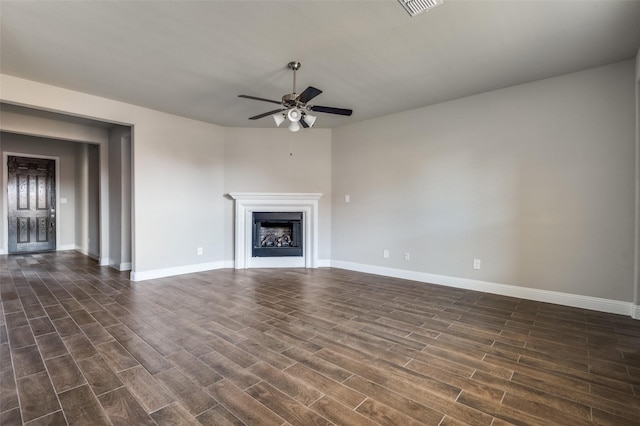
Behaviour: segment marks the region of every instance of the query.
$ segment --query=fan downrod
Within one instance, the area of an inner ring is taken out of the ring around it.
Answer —
[[[293,62],[289,62],[287,66],[288,66],[289,69],[296,71],[300,69],[301,65],[301,63],[297,61],[291,61]]]

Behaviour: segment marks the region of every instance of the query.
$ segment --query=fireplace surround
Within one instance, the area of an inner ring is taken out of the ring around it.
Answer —
[[[228,195],[235,200],[235,236],[234,265],[236,269],[263,267],[295,267],[318,268],[318,201],[321,197],[322,193],[247,193],[233,192]],[[301,213],[301,222],[302,256],[254,256],[253,249],[253,241],[254,213],[275,213]]]

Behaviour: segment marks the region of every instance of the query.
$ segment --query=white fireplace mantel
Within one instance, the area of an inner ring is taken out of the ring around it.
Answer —
[[[254,193],[234,192],[229,194],[235,201],[235,269],[243,269],[253,267],[295,267],[318,268],[318,201],[323,193]],[[252,258],[252,229],[254,212],[303,212],[303,257],[294,257]]]

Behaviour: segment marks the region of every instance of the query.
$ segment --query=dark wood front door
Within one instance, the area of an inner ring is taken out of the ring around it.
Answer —
[[[52,251],[56,249],[55,214],[55,160],[36,158],[31,158],[8,156],[8,253],[18,253]]]

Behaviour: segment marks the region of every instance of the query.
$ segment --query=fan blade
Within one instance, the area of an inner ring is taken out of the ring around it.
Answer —
[[[281,101],[277,101],[263,98],[256,97],[245,95],[240,95],[237,97],[249,99],[256,100],[273,103],[281,105],[282,103]]]
[[[322,90],[309,86],[298,96],[296,100],[304,104],[305,104],[317,96],[322,93]]]
[[[268,112],[258,115],[248,118],[251,120],[255,120],[268,116],[272,115],[279,112],[286,111],[285,107],[281,109],[279,109]]]
[[[324,106],[319,106],[315,105],[317,106],[311,106],[310,108],[312,111],[325,113],[336,114],[340,115],[351,116],[353,111],[350,109],[337,108]]]
[[[299,121],[299,122],[303,128],[309,128],[309,125],[305,122],[304,117]]]

